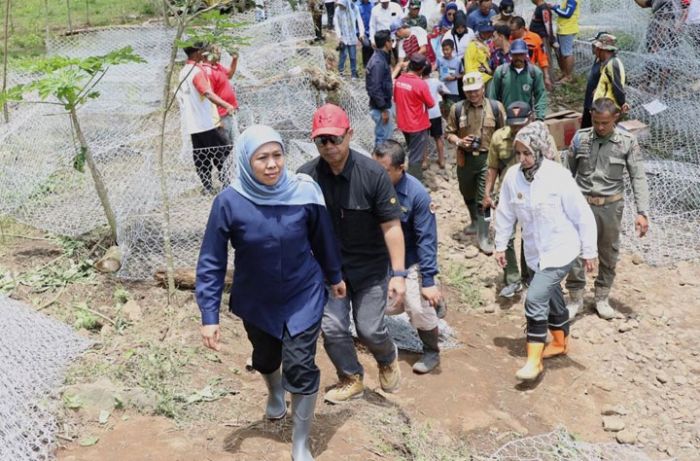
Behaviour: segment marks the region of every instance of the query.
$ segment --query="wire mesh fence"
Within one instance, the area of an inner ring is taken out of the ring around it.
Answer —
[[[0,442],[0,461],[41,461],[53,459],[54,437],[56,425],[52,410],[57,397],[55,391],[62,382],[64,372],[71,360],[89,346],[89,341],[75,334],[71,328],[36,312],[29,307],[0,295],[0,365]]]
[[[156,159],[165,68],[175,32],[160,25],[103,28],[67,36],[51,37],[46,45],[50,53],[78,57],[105,54],[119,45],[130,44],[147,62],[112,67],[97,88],[102,96],[79,110],[83,128],[107,187],[117,218],[118,238],[123,254],[122,278],[149,279],[154,271],[164,267],[161,174],[165,177],[171,208],[171,229],[176,266],[193,267],[212,195],[235,175],[230,145],[212,151],[192,149],[189,137],[181,135],[179,115],[171,114],[165,129],[165,164],[160,172]],[[641,138],[652,196],[651,231],[645,240],[633,236],[634,207],[628,190],[625,212],[625,246],[641,253],[651,263],[659,264],[700,256],[694,230],[700,216],[700,186],[697,173],[700,166],[700,138],[693,124],[700,114],[699,90],[700,61],[690,40],[681,33],[666,46],[647,43],[648,31],[659,31],[647,10],[633,7],[622,20],[615,1],[581,2],[582,32],[576,46],[577,69],[585,73],[593,61],[587,38],[604,29],[618,36],[625,48],[620,53],[629,77],[628,97],[632,108],[631,116],[649,124],[649,133]],[[240,105],[233,132],[239,132],[254,123],[265,123],[280,131],[289,151],[288,165],[292,170],[317,154],[309,141],[312,112],[327,99],[342,105],[349,114],[354,132],[353,143],[364,152],[373,149],[374,124],[369,115],[364,82],[338,79],[330,90],[317,82],[327,64],[321,47],[307,45],[314,32],[310,14],[303,9],[293,10],[285,0],[267,1],[265,22],[255,22],[254,11],[232,16],[235,22],[246,22],[230,33],[250,39],[250,43],[239,50],[239,67],[233,79]],[[47,231],[76,237],[106,222],[90,176],[72,168],[77,153],[68,116],[55,106],[23,104],[12,107],[10,123],[0,127],[0,198],[0,212]],[[658,98],[668,109],[652,116],[641,106]],[[30,81],[32,76],[14,68],[9,77],[9,85]],[[531,2],[518,2],[518,11],[529,19]]]
[[[506,443],[489,456],[476,456],[475,461],[521,461],[525,460],[550,461],[653,461],[650,457],[637,447],[612,443],[590,443],[577,440],[562,427],[552,432],[529,437],[519,438]]]
[[[641,240],[635,236],[634,221],[636,213],[632,192],[628,180],[623,224],[623,246],[642,255],[650,264],[667,264],[686,259],[699,259],[700,250],[695,231],[700,223],[700,132],[696,129],[700,110],[700,44],[695,41],[689,29],[680,28],[681,1],[670,0],[657,10],[638,8],[634,3],[620,15],[620,3],[604,0],[597,2],[587,2],[581,14],[583,29],[575,46],[577,70],[587,73],[593,62],[590,40],[598,31],[606,31],[616,36],[620,47],[618,56],[624,64],[627,76],[627,101],[631,108],[629,116],[649,126],[637,135],[643,150],[651,197],[651,224],[648,236]]]

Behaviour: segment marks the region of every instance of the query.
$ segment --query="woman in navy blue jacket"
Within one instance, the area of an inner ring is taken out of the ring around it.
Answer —
[[[282,419],[286,414],[285,389],[292,394],[293,432],[292,458],[296,461],[312,460],[308,445],[308,437],[321,375],[314,360],[323,311],[327,298],[326,283],[330,284],[333,296],[345,297],[345,285],[342,279],[340,252],[320,187],[308,175],[289,175],[284,167],[284,148],[280,135],[270,127],[255,124],[244,131],[236,145],[238,174],[233,186],[225,189],[214,199],[197,264],[196,296],[202,317],[201,333],[205,347],[220,350],[219,311],[227,266],[229,241],[235,250],[235,274],[230,300],[230,310],[241,318],[253,348],[253,367],[262,374],[269,391],[266,412],[267,419]]]

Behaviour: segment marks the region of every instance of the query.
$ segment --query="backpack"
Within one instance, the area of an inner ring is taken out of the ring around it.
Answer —
[[[503,88],[503,84],[505,77],[506,72],[510,71],[510,63],[506,63],[503,71],[498,73],[499,85],[499,92],[496,96],[498,100],[502,100],[502,94],[500,94]],[[528,62],[527,68],[529,76],[531,80],[530,85],[534,86],[535,81],[536,77],[535,71],[533,67],[534,65]],[[529,103],[532,111],[534,111],[534,92],[533,92],[530,99]]]

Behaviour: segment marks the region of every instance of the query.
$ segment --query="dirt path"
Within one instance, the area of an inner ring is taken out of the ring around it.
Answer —
[[[500,275],[493,260],[481,254],[468,259],[471,242],[459,236],[467,218],[453,176],[445,174],[431,182],[439,220],[441,263],[450,309],[447,318],[464,347],[444,352],[440,372],[416,377],[409,369],[417,355],[401,354],[402,385],[399,392],[388,396],[378,391],[377,370],[368,354],[362,353],[368,391],[365,398],[344,406],[330,406],[318,401],[312,449],[318,460],[467,459],[470,454],[484,454],[517,437],[548,432],[561,425],[582,441],[616,443],[618,439],[642,448],[653,460],[673,456],[681,460],[697,460],[700,447],[700,350],[696,342],[700,334],[700,264],[683,263],[671,268],[652,268],[625,254],[611,298],[621,315],[608,323],[589,312],[578,318],[572,328],[572,348],[568,357],[547,361],[545,377],[531,387],[518,386],[513,374],[524,362],[524,345],[522,299],[499,303],[494,295],[500,288]],[[251,350],[240,321],[227,315],[223,318],[224,348],[216,357],[199,347],[197,309],[190,294],[181,294],[175,311],[167,313],[163,290],[148,283],[124,286],[143,313],[120,332],[108,327],[89,336],[98,344],[71,370],[68,383],[80,386],[100,378],[110,378],[114,392],[145,387],[158,394],[152,403],[130,404],[112,410],[106,423],[84,409],[66,410],[61,422],[59,461],[162,460],[289,460],[290,422],[270,423],[261,420],[266,392],[259,376],[244,369]],[[75,303],[87,301],[91,307],[116,319],[122,312],[114,303],[114,292],[123,284],[99,275],[90,285],[71,284],[46,312],[72,324],[75,318]],[[62,253],[52,242],[19,239],[1,248],[3,270],[18,273],[42,266]],[[12,292],[14,297],[40,305],[54,293],[35,294],[22,285]],[[318,357],[324,388],[334,383],[334,372],[321,346]],[[187,404],[182,401],[207,387],[215,393]],[[603,429],[603,417],[620,430],[614,433]],[[89,435],[100,438],[94,446],[80,446]],[[454,274],[455,268],[462,270],[462,280]]]

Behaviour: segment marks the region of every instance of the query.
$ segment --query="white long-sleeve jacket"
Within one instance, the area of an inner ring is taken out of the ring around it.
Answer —
[[[521,224],[527,265],[534,270],[565,266],[581,254],[584,259],[592,259],[597,257],[597,229],[593,213],[568,170],[551,160],[544,159],[531,184],[525,178],[519,164],[514,165],[506,172],[500,194],[495,223],[496,232],[495,241],[496,251],[505,251],[516,221]]]

